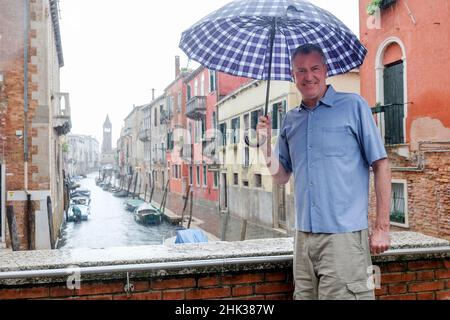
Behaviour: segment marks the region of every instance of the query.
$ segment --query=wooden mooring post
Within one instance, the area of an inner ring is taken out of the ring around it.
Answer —
[[[7,217],[9,232],[11,242],[12,250],[15,251],[19,251],[20,249],[19,235],[18,234],[17,224],[14,212],[14,207],[12,206],[7,206]]]

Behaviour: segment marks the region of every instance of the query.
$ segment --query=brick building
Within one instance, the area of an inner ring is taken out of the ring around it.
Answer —
[[[0,134],[2,140],[1,179],[1,222],[0,243],[7,244],[21,250],[50,248],[55,244],[63,217],[64,204],[63,199],[63,178],[62,151],[63,136],[69,132],[71,128],[69,94],[59,92],[59,70],[64,65],[60,35],[57,0],[41,0],[25,1],[5,0],[0,2],[1,19],[0,24],[0,106],[1,119]],[[13,237],[11,244],[7,220],[11,224]],[[6,210],[7,206],[14,211]]]
[[[450,239],[450,116],[449,106],[450,94],[448,88],[450,84],[450,53],[448,49],[450,29],[448,0],[425,1],[417,0],[383,0],[380,10],[370,17],[366,11],[369,0],[360,0],[360,22],[361,41],[369,49],[366,61],[361,68],[361,93],[374,108],[373,111],[385,141],[392,167],[393,182],[391,219],[393,227],[420,232],[430,235]],[[372,195],[371,216],[375,211]]]

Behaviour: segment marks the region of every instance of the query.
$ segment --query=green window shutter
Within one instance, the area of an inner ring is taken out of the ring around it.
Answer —
[[[277,103],[272,106],[272,129],[278,129],[278,122],[279,106],[281,105]]]
[[[226,123],[222,123],[221,125],[220,123],[220,131],[222,135],[222,144],[224,147],[227,143],[226,127]]]
[[[404,93],[403,76],[404,70],[403,63],[399,63],[394,65],[386,67],[384,71],[384,98],[385,111],[384,115],[385,125],[385,140],[386,144],[395,144],[404,143],[403,125],[404,113]]]
[[[256,130],[257,125],[258,121],[258,111],[254,111],[252,112],[251,113],[251,129]]]

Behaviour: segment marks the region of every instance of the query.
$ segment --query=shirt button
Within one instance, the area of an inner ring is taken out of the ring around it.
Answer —
[[[315,203],[312,203],[312,208],[315,208]]]
[[[312,182],[311,181],[309,185],[312,187],[314,186],[314,183]]]
[[[312,146],[307,147],[309,148],[310,151],[312,148]]]

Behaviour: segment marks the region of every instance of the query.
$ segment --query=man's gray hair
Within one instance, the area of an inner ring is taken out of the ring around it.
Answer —
[[[299,55],[307,55],[314,52],[318,53],[322,58],[324,65],[327,65],[326,61],[327,61],[326,57],[321,47],[315,44],[308,43],[306,44],[301,45],[293,52],[292,57],[291,61],[292,61]]]

